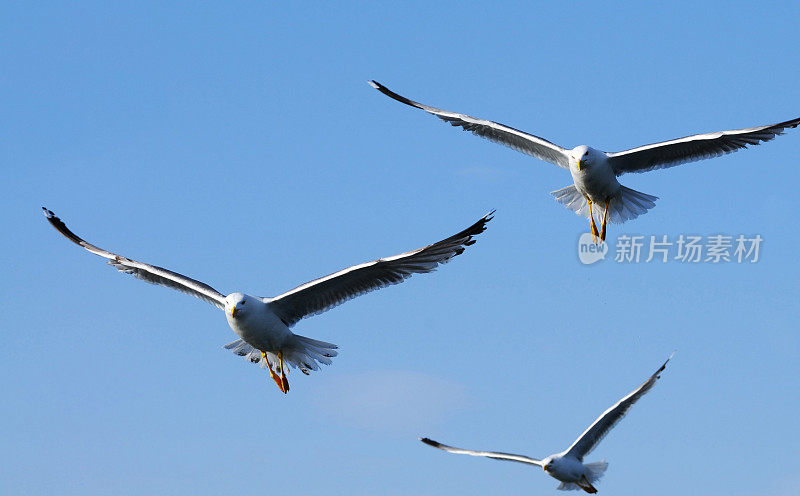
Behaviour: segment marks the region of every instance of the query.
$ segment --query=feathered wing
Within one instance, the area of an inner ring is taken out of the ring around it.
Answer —
[[[382,93],[404,104],[424,110],[455,126],[460,127],[477,135],[545,161],[569,169],[569,159],[567,150],[544,139],[493,121],[479,119],[469,116],[432,107],[413,101],[393,92],[378,82],[373,80],[368,83]]]
[[[641,172],[670,167],[689,162],[710,158],[729,153],[745,148],[749,145],[755,145],[772,140],[776,136],[782,134],[784,129],[797,127],[800,123],[800,118],[775,124],[757,127],[694,135],[668,141],[646,145],[621,152],[607,153],[611,165],[617,176],[629,172]]]
[[[264,300],[286,325],[290,326],[305,317],[323,312],[350,299],[376,289],[402,282],[415,273],[427,273],[435,270],[437,266],[462,253],[466,247],[475,243],[474,236],[484,231],[494,212],[492,211],[468,228],[446,239],[420,249],[350,267],[324,277],[308,282],[274,298],[264,298]]]
[[[108,263],[122,272],[127,273],[147,282],[175,289],[194,296],[223,309],[225,305],[225,297],[213,288],[203,283],[167,269],[132,260],[105,250],[87,242],[69,230],[62,220],[54,215],[52,211],[42,207],[45,215],[50,224],[60,233],[74,243],[97,255],[107,259]]]
[[[428,445],[451,453],[462,454],[492,458],[492,459],[512,461],[540,466],[542,466],[542,462],[540,460],[521,455],[498,452],[468,450],[445,445],[428,438],[422,438],[419,440]]]
[[[582,433],[579,437],[568,449],[565,453],[582,461],[584,456],[588,455],[600,442],[608,433],[627,413],[634,404],[655,385],[656,381],[660,378],[659,374],[663,371],[672,357],[672,354],[657,371],[646,381],[638,387],[600,415],[591,426]]]

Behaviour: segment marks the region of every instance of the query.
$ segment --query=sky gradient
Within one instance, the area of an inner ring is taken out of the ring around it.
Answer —
[[[602,494],[786,496],[800,485],[798,286],[800,131],[794,129],[766,144],[713,160],[622,178],[622,184],[661,198],[653,210],[628,224],[610,226],[610,243],[622,236],[759,235],[764,239],[757,264],[578,262],[577,244],[588,223],[554,201],[548,192],[570,185],[567,171],[471,135],[385,97],[366,84],[370,78],[426,104],[501,122],[570,148],[582,143],[611,152],[691,134],[775,123],[800,116],[796,2],[754,7],[750,2],[671,3],[658,7],[513,3],[413,2],[388,8],[374,2],[296,5],[276,2],[77,4],[0,5],[3,193],[3,345],[0,349],[0,494],[281,494],[416,495],[555,494],[557,482],[534,467],[442,453],[416,441],[423,436],[463,447],[544,456],[565,449],[600,413],[640,383],[676,350],[661,380],[587,459],[611,462],[598,488]],[[219,310],[199,300],[122,275],[59,236],[40,213],[49,207],[78,234],[101,247],[202,280],[220,291],[272,296],[344,267],[423,246],[455,233],[495,208],[496,217],[465,253],[434,272],[367,295],[297,324],[296,332],[341,346],[334,364],[308,377],[292,373],[290,394],[281,395],[264,371],[221,348],[236,338]]]

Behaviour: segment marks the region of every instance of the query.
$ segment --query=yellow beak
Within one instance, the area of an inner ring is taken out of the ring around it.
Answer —
[[[578,159],[577,163],[578,167],[579,172],[581,169],[581,159]]]
[[[237,309],[235,305],[231,307],[231,314],[232,318],[236,318]]]

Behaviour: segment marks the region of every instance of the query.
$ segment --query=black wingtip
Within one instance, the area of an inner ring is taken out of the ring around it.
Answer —
[[[425,106],[419,103],[402,96],[392,91],[385,86],[378,82],[374,80],[370,80],[368,83],[374,88],[380,92],[393,99],[400,102],[410,106],[428,111],[430,111],[430,107]]]
[[[473,225],[472,228],[477,228],[479,229],[476,234],[483,232],[486,228],[486,224],[492,220],[496,211],[497,210],[493,209],[482,217],[482,218]]]
[[[800,118],[796,118],[785,122],[787,128],[794,128],[798,127],[799,124],[800,126]]]
[[[672,353],[655,373],[654,375],[658,375],[659,374],[665,370],[666,366],[674,356],[676,351],[675,349]]]
[[[477,241],[471,238],[482,233],[486,230],[486,224],[492,220],[495,210],[492,210],[481,218],[471,226],[454,236],[452,238],[461,238],[468,237],[461,243],[465,246],[470,246]]]
[[[440,443],[437,442],[426,437],[424,438],[419,438],[419,440],[425,444],[426,444],[433,447],[439,447]]]
[[[386,86],[374,80],[370,80],[368,83],[374,88],[384,94],[392,98],[405,103],[410,104],[415,103],[401,96],[388,89]]]
[[[85,241],[71,231],[60,218],[56,216],[53,212],[46,208],[42,207],[45,216],[50,224],[60,233],[76,244],[83,246]]]

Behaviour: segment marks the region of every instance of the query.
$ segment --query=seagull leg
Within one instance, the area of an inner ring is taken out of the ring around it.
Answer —
[[[601,228],[600,233],[600,237],[601,241],[605,241],[606,236],[607,214],[609,206],[611,200],[609,199],[606,203],[603,216]]]
[[[596,244],[597,242],[598,231],[593,216],[593,204],[591,199],[587,198],[590,216],[590,225],[593,242]]]
[[[279,386],[285,395],[289,389],[288,379],[286,378],[282,351],[278,351],[278,355],[280,364],[280,377],[281,385]]]
[[[282,382],[277,374],[273,370],[271,364],[270,364],[265,352],[261,350],[262,357],[264,360],[270,373],[270,378],[274,381],[281,391],[285,393]],[[279,351],[279,357],[281,356]]]
[[[581,482],[577,485],[586,492],[592,494],[597,493],[597,489],[588,481],[585,475],[583,475],[581,479]]]

